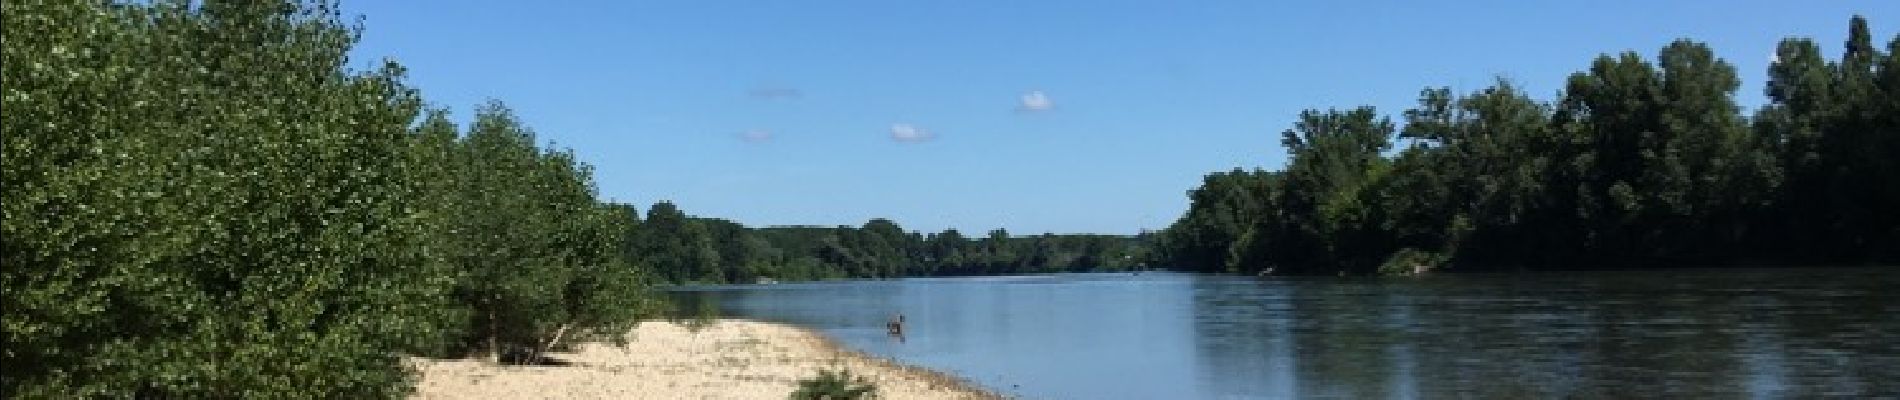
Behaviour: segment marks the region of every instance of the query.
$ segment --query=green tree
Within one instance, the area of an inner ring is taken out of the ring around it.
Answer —
[[[1394,127],[1388,119],[1379,117],[1371,106],[1350,110],[1304,111],[1293,128],[1282,133],[1282,142],[1292,157],[1275,202],[1279,207],[1276,231],[1269,256],[1273,264],[1284,265],[1292,272],[1368,272],[1378,262],[1367,257],[1382,246],[1371,221],[1370,187],[1386,173],[1389,164],[1380,154],[1390,148]]]
[[[642,260],[653,268],[668,281],[677,283],[696,282],[725,283],[725,275],[719,254],[706,227],[681,211],[673,203],[661,201],[650,208],[640,231],[640,236],[647,247],[641,254]]]
[[[413,169],[411,124],[421,112],[419,97],[402,83],[403,70],[390,63],[366,72],[342,68],[356,36],[326,3],[212,1],[199,3],[6,2],[0,13],[4,28],[4,140],[4,250],[0,255],[6,346],[0,357],[0,392],[7,397],[285,397],[314,391],[347,397],[396,397],[406,391],[408,378],[397,352],[425,348],[438,331],[453,273],[431,255],[422,173]]]
[[[600,334],[616,334],[649,308],[640,302],[641,272],[629,264],[621,250],[631,211],[597,203],[590,168],[576,160],[571,152],[540,149],[534,142],[535,134],[498,101],[480,107],[459,151],[458,212],[451,216],[452,261],[463,270],[461,283],[456,286],[457,297],[470,309],[468,345],[507,362],[534,362],[545,352],[569,340]]]
[[[1586,71],[1571,75],[1558,101],[1549,105],[1530,98],[1506,81],[1460,97],[1444,87],[1422,91],[1418,106],[1404,112],[1406,148],[1388,156],[1390,125],[1370,110],[1306,112],[1282,142],[1293,157],[1283,171],[1270,172],[1269,195],[1253,197],[1258,212],[1248,213],[1245,185],[1229,182],[1241,173],[1216,173],[1191,193],[1190,210],[1162,235],[1162,260],[1200,271],[1223,262],[1232,272],[1343,273],[1400,272],[1424,265],[1462,270],[1615,267],[1634,265],[1723,265],[1766,259],[1792,263],[1847,263],[1891,260],[1900,241],[1900,212],[1886,205],[1900,201],[1896,94],[1900,94],[1900,61],[1874,47],[1864,19],[1855,17],[1841,62],[1829,63],[1810,40],[1784,40],[1769,71],[1768,103],[1751,119],[1743,119],[1732,95],[1740,83],[1734,68],[1701,43],[1681,39],[1662,48],[1654,65],[1633,52],[1598,57]],[[1887,48],[1900,48],[1899,36]]]
[[[970,260],[967,256],[970,250],[969,241],[955,229],[947,229],[942,232],[934,235],[927,239],[929,248],[925,260],[933,265],[935,269],[931,274],[950,273],[960,273]]]
[[[1246,171],[1237,168],[1230,172],[1211,174],[1205,177],[1202,185],[1189,192],[1190,204],[1189,211],[1169,228],[1163,240],[1163,248],[1179,267],[1197,271],[1218,271],[1232,264],[1249,262],[1230,261],[1229,248],[1270,212],[1270,200],[1277,175],[1258,170]]]

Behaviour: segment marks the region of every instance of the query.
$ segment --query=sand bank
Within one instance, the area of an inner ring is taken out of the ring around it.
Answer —
[[[847,368],[875,383],[882,399],[992,399],[997,397],[954,377],[844,349],[815,332],[787,325],[723,318],[695,331],[671,322],[645,322],[634,328],[625,347],[602,344],[582,344],[573,351],[552,356],[572,364],[563,366],[501,366],[479,360],[414,360],[422,374],[414,399],[783,399],[796,389],[796,381],[814,376],[821,369]]]

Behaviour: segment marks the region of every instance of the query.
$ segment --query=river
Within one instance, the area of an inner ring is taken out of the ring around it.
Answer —
[[[692,287],[673,292],[686,308],[716,309],[721,315],[788,323],[816,329],[857,350],[959,375],[1004,394],[1034,399],[1447,398],[1758,398],[1900,396],[1900,268],[1815,268],[1504,274],[1445,274],[1400,278],[1263,278],[1167,273],[1076,274]],[[903,337],[888,335],[885,323],[900,312],[907,318]]]

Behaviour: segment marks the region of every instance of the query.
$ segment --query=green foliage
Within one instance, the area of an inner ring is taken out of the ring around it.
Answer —
[[[1406,111],[1397,137],[1410,143],[1395,154],[1387,151],[1393,128],[1368,108],[1345,111],[1306,111],[1282,139],[1292,158],[1284,171],[1215,173],[1190,194],[1190,210],[1162,234],[1161,257],[1168,263],[1205,271],[1224,264],[1229,271],[1322,274],[1409,273],[1413,266],[1459,270],[1617,267],[1635,265],[1726,265],[1740,262],[1853,263],[1900,261],[1900,184],[1900,81],[1899,36],[1882,52],[1871,44],[1864,19],[1855,17],[1841,62],[1828,62],[1810,40],[1782,41],[1769,72],[1768,104],[1746,119],[1732,98],[1739,83],[1735,69],[1702,44],[1682,39],[1664,47],[1653,64],[1634,52],[1598,57],[1586,71],[1571,75],[1560,98],[1550,104],[1533,100],[1506,81],[1461,97],[1444,88],[1423,90],[1417,107]]]
[[[626,261],[621,249],[631,219],[625,209],[596,203],[589,167],[576,161],[570,152],[542,150],[534,144],[534,135],[502,104],[493,101],[478,110],[469,132],[456,144],[448,162],[460,171],[455,175],[455,205],[446,217],[452,234],[443,236],[444,248],[463,278],[455,286],[454,295],[470,312],[461,349],[482,351],[492,355],[525,354],[534,357],[570,339],[623,333],[633,319],[653,311],[640,294],[646,277]]]
[[[1446,257],[1440,254],[1409,248],[1403,248],[1393,254],[1378,267],[1378,275],[1411,275],[1430,271],[1440,266],[1446,261]]]
[[[595,200],[588,169],[567,153],[538,150],[519,124],[500,106],[485,107],[465,140],[440,111],[424,112],[420,96],[403,83],[403,67],[388,63],[367,72],[344,68],[357,35],[327,2],[165,2],[118,4],[52,1],[3,3],[4,107],[0,185],[4,185],[0,286],[4,291],[5,350],[0,355],[0,393],[7,397],[280,398],[320,393],[334,397],[383,398],[404,396],[412,378],[399,359],[405,354],[445,354],[466,334],[541,351],[567,340],[621,332],[631,319],[653,308],[641,272],[618,251],[631,221]]]
[[[1254,229],[1253,222],[1265,219],[1265,213],[1275,209],[1272,205],[1274,190],[1279,184],[1282,174],[1236,169],[1230,172],[1209,174],[1203,181],[1203,185],[1189,192],[1190,207],[1187,215],[1161,238],[1160,251],[1173,261],[1172,266],[1195,271],[1213,272],[1228,268],[1244,269],[1248,265],[1257,264],[1260,260],[1240,260],[1241,255],[1229,255],[1232,242],[1264,239],[1265,230]],[[1257,232],[1256,237],[1241,239],[1250,232]]]
[[[1283,133],[1282,141],[1292,158],[1276,198],[1279,238],[1316,238],[1308,241],[1291,240],[1283,251],[1270,253],[1276,264],[1284,265],[1288,272],[1299,273],[1312,266],[1328,265],[1360,274],[1371,268],[1371,260],[1364,259],[1368,249],[1375,247],[1371,207],[1376,205],[1372,189],[1390,167],[1380,153],[1389,148],[1394,128],[1390,121],[1377,115],[1370,106],[1347,111],[1330,110],[1325,112],[1310,110],[1302,113],[1294,128]]]
[[[8,396],[279,397],[315,391],[351,397],[392,397],[404,392],[408,378],[394,351],[426,347],[445,304],[446,272],[425,250],[430,225],[416,211],[423,187],[409,170],[410,124],[418,116],[420,99],[401,84],[402,68],[390,64],[366,73],[341,69],[356,32],[340,23],[332,6],[264,2],[228,2],[110,5],[91,2],[8,2],[5,11],[5,173],[5,321],[4,386]]]
[[[1866,260],[1893,260],[1900,245],[1900,213],[1890,204],[1900,204],[1900,162],[1893,156],[1900,151],[1900,85],[1899,36],[1889,43],[1886,53],[1874,47],[1864,19],[1857,17],[1850,21],[1849,34],[1840,62],[1827,62],[1817,45],[1806,39],[1785,39],[1777,48],[1777,62],[1770,67],[1767,94],[1772,102],[1757,112],[1755,131],[1774,140],[1785,180],[1769,224],[1780,233],[1761,240],[1761,244],[1788,245],[1789,255],[1814,254],[1829,262],[1854,262]]]
[[[669,202],[659,202],[648,210],[647,218],[638,232],[642,248],[638,253],[668,281],[681,282],[721,283],[726,282],[720,255],[707,228],[708,223],[689,217]]]
[[[790,394],[789,398],[796,400],[844,400],[876,398],[877,387],[861,376],[855,376],[847,369],[834,370],[820,370],[816,377],[798,381],[798,389]]]
[[[785,226],[750,228],[730,221],[689,216],[669,202],[655,203],[637,236],[641,238],[628,253],[650,265],[659,277],[673,283],[751,283],[764,280],[783,281],[853,278],[878,278],[1104,271],[1121,271],[1139,268],[1149,260],[1150,235],[1126,236],[1077,234],[1015,237],[1000,229],[981,239],[969,239],[953,229],[930,235],[906,231],[894,221],[875,218],[858,227]]]

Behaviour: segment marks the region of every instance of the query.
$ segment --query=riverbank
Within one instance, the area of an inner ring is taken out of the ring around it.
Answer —
[[[552,356],[571,364],[562,366],[501,366],[478,360],[416,360],[421,376],[414,399],[496,399],[519,398],[554,399],[784,399],[797,388],[797,381],[815,376],[819,370],[845,368],[875,384],[881,398],[920,399],[993,399],[1000,398],[952,376],[845,349],[829,339],[813,331],[787,325],[735,319],[721,319],[697,329],[669,322],[644,322],[630,332],[626,347],[595,343],[583,344],[571,351]]]

